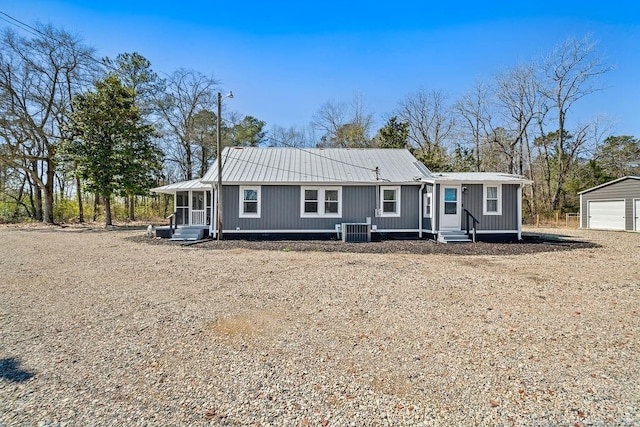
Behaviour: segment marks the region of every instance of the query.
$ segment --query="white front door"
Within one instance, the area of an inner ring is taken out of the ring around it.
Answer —
[[[636,199],[634,202],[635,206],[634,207],[634,211],[635,223],[634,221],[635,226],[634,230],[636,231],[640,231],[640,199]]]
[[[440,219],[439,226],[440,230],[461,230],[460,197],[460,186],[449,186],[441,185],[440,210]]]

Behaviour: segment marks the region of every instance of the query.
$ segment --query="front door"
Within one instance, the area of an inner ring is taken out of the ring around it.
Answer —
[[[191,225],[206,225],[206,214],[205,209],[206,205],[205,198],[205,191],[192,191]]]
[[[634,202],[635,206],[634,207],[634,215],[635,227],[635,231],[640,231],[640,199],[635,199]]]
[[[440,215],[440,230],[461,230],[460,209],[460,186],[445,186],[441,186]]]

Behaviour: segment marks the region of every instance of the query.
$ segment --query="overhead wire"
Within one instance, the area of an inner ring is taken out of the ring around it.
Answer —
[[[103,60],[98,59],[89,53],[78,50],[76,47],[68,43],[42,31],[37,28],[26,23],[0,10],[0,20],[3,21],[35,36],[40,36],[44,37],[70,49],[79,55],[113,71],[119,71],[116,67]]]
[[[304,176],[323,179],[323,180],[335,182],[342,182],[342,180],[332,177],[310,173],[306,173],[299,171],[279,167],[258,162],[242,158],[237,156],[227,154],[232,151],[234,147],[228,147],[227,153],[225,155],[223,166],[227,164],[228,159],[230,159],[253,165],[271,169],[288,173],[298,174]],[[329,157],[323,156],[325,159],[332,160]]]
[[[78,54],[102,66],[118,72],[117,68],[103,60],[100,60],[85,52],[79,51],[73,46],[22,21],[0,10],[0,20],[14,26],[35,36],[42,36],[54,41],[72,50]],[[279,141],[273,138],[269,138],[270,140],[287,147],[296,149],[311,155],[319,157],[329,161],[365,170],[376,173],[380,171],[376,168],[371,168],[364,166],[329,157],[300,147],[289,144],[283,141]],[[253,162],[258,165],[288,172],[295,172],[297,171],[287,170],[268,165],[260,164]],[[308,175],[320,178],[331,179],[317,175]],[[237,160],[248,162],[246,159],[241,159],[237,158]]]

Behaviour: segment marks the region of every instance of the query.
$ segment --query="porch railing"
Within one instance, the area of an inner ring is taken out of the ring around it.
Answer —
[[[472,234],[472,239],[475,244],[476,240],[476,227],[479,222],[465,207],[464,211],[465,215],[466,233],[468,235],[470,235],[470,231]],[[472,222],[471,227],[471,231],[470,228],[470,222]]]
[[[206,211],[204,210],[192,210],[191,215],[191,224],[194,225],[205,225],[206,223]]]

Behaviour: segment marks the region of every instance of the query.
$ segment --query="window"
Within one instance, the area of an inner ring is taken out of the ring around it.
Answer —
[[[457,215],[458,193],[458,188],[444,188],[444,215]]]
[[[483,215],[501,215],[501,185],[483,185]]]
[[[423,209],[423,217],[426,218],[431,218],[432,216],[432,193],[425,193],[423,197],[424,204]]]
[[[240,187],[240,211],[239,217],[252,218],[260,218],[260,199],[261,187]]]
[[[381,190],[381,216],[400,216],[401,191],[401,187],[381,187],[380,192]]]
[[[325,214],[337,214],[339,206],[338,195],[338,190],[325,190]]]
[[[341,198],[342,192],[340,187],[301,187],[301,217],[342,217],[341,204]]]
[[[318,194],[319,190],[315,189],[304,190],[304,214],[318,214]]]

